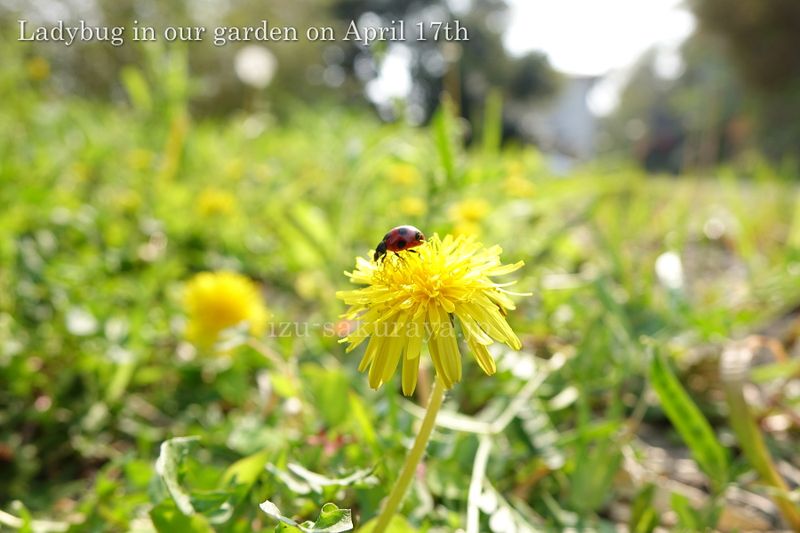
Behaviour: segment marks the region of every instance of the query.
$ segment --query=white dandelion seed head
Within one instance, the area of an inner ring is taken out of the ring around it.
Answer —
[[[237,77],[245,84],[258,89],[265,89],[271,82],[277,69],[277,60],[272,52],[265,47],[260,45],[246,45],[239,50],[236,54],[234,62],[234,67]]]

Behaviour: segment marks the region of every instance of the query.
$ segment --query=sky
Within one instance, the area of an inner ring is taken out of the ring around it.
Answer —
[[[512,54],[521,55],[533,49],[544,52],[555,69],[567,74],[601,76],[588,96],[588,107],[597,115],[609,114],[616,106],[634,64],[649,48],[656,51],[656,72],[667,79],[680,76],[682,65],[679,50],[680,45],[693,31],[695,24],[694,17],[683,5],[683,0],[506,0],[511,8],[508,28],[504,37],[504,44]],[[367,93],[376,102],[387,101],[391,98],[407,96],[413,84],[408,69],[410,54],[403,46],[392,46],[384,60],[380,76],[368,84]],[[448,0],[455,11],[469,8],[471,0]]]
[[[683,0],[507,0],[511,8],[510,25],[504,39],[505,46],[512,54],[522,54],[533,49],[546,53],[554,68],[567,74],[604,76],[589,95],[589,107],[598,115],[608,114],[617,105],[619,96],[628,74],[638,58],[649,49],[656,49],[656,72],[665,77],[674,77],[680,74],[682,66],[678,47],[693,31],[695,24],[694,17],[683,5]]]
[[[653,46],[676,46],[691,33],[695,23],[692,16],[682,5],[682,0],[507,0],[512,9],[510,25],[505,38],[505,45],[512,53],[519,54],[532,49],[544,51],[555,68],[567,73],[595,75],[604,74],[611,70],[629,67],[644,51]]]

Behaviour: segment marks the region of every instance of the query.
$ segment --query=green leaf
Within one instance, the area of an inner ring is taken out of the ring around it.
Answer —
[[[453,106],[449,99],[444,99],[433,119],[434,137],[435,144],[442,166],[444,170],[447,184],[451,184],[455,182],[455,144],[454,139],[455,131]]]
[[[392,518],[384,533],[416,533],[417,530],[412,527],[401,515],[394,515]],[[358,533],[372,533],[373,530],[377,522],[377,516],[358,528]]]
[[[237,461],[228,468],[223,475],[222,482],[225,486],[231,483],[248,486],[252,485],[264,471],[268,459],[271,452],[268,450],[263,450]]]
[[[778,379],[787,379],[800,373],[800,358],[792,358],[787,360],[755,367],[750,370],[751,379],[757,383],[764,383]]]
[[[484,152],[493,154],[498,152],[500,148],[502,139],[503,114],[502,111],[503,104],[501,91],[496,88],[490,90],[485,101],[482,128],[482,143]]]
[[[373,426],[366,408],[357,394],[351,392],[349,395],[349,403],[352,417],[360,431],[361,436],[370,448],[377,453],[381,451],[378,445],[377,435]]]
[[[618,444],[613,441],[601,441],[593,445],[585,445],[581,447],[575,460],[576,465],[570,479],[571,492],[570,497],[570,503],[573,509],[585,514],[591,511],[595,511],[602,507],[611,495],[614,477],[618,471],[622,456]]]
[[[266,469],[291,490],[298,494],[307,494],[311,492],[323,493],[324,488],[330,486],[343,487],[361,483],[368,485],[375,485],[378,479],[372,476],[373,469],[366,469],[358,470],[347,476],[340,478],[330,478],[311,471],[295,463],[288,463],[289,473],[271,463],[267,463]]]
[[[167,500],[149,510],[150,517],[156,530],[161,533],[183,532],[192,533],[213,533],[213,529],[204,516],[197,514],[188,516],[179,510],[172,501]]]
[[[234,494],[222,491],[204,491],[193,493],[191,497],[192,507],[199,513],[207,517],[209,522],[213,524],[221,524],[227,522],[233,514],[234,508]]]
[[[373,470],[372,468],[357,470],[351,474],[340,478],[330,478],[311,471],[295,463],[288,463],[287,468],[293,473],[307,482],[311,488],[320,493],[323,487],[330,486],[344,487],[363,482],[368,485],[372,485],[376,484],[378,480],[372,474]]]
[[[328,427],[337,427],[347,420],[349,408],[348,401],[349,379],[342,371],[326,369],[314,364],[307,364],[302,367],[301,371],[310,392],[314,399],[314,404]]]
[[[744,390],[753,355],[752,351],[746,348],[730,347],[723,352],[720,362],[720,372],[730,413],[729,419],[739,444],[747,460],[758,473],[762,482],[774,490],[773,498],[785,520],[796,530],[800,530],[800,512],[797,505],[788,496],[789,487],[776,467],[757,421],[745,397]]]
[[[651,384],[658,395],[665,413],[691,451],[700,468],[708,475],[717,491],[721,491],[728,480],[728,460],[727,453],[716,438],[710,424],[688,394],[670,368],[663,355],[657,352],[653,354],[650,369]]]
[[[333,503],[327,503],[323,505],[318,518],[314,523],[307,522],[299,523],[291,518],[284,516],[275,504],[268,500],[264,500],[259,506],[263,512],[282,523],[295,528],[304,533],[339,533],[353,530],[353,526],[350,509],[341,509]]]
[[[337,532],[349,531],[353,529],[350,509],[339,509],[334,503],[325,503],[322,508],[318,519],[314,524],[313,529],[320,531],[327,531],[332,533]]]
[[[651,533],[658,526],[659,520],[659,516],[656,510],[653,506],[653,499],[655,492],[655,485],[649,484],[637,494],[632,503],[631,514],[628,527],[631,533]]]
[[[195,513],[189,492],[182,487],[180,481],[182,464],[187,455],[196,449],[200,437],[194,436],[188,437],[179,437],[168,440],[161,444],[159,456],[155,465],[156,472],[163,482],[177,507],[185,515],[191,515]]]
[[[127,66],[122,69],[121,76],[122,83],[134,107],[140,111],[149,112],[152,108],[153,104],[149,88],[143,74],[138,68]]]
[[[697,511],[691,506],[687,497],[678,493],[672,493],[671,498],[671,507],[678,517],[678,523],[680,530],[689,531],[703,531],[703,521]]]

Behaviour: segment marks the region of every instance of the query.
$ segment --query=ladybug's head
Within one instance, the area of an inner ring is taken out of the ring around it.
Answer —
[[[385,241],[381,241],[376,248],[373,258],[374,261],[377,262],[385,257],[387,253],[387,249]]]
[[[414,238],[417,243],[421,243],[425,241],[425,237],[423,233],[419,231],[416,231]]]

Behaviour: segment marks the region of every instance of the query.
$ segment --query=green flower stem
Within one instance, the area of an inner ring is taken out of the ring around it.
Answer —
[[[433,390],[429,399],[426,412],[413,445],[408,455],[398,478],[376,522],[373,533],[384,533],[392,518],[396,513],[406,493],[424,453],[435,423],[436,417],[444,399],[444,387],[440,379],[435,379]]]

